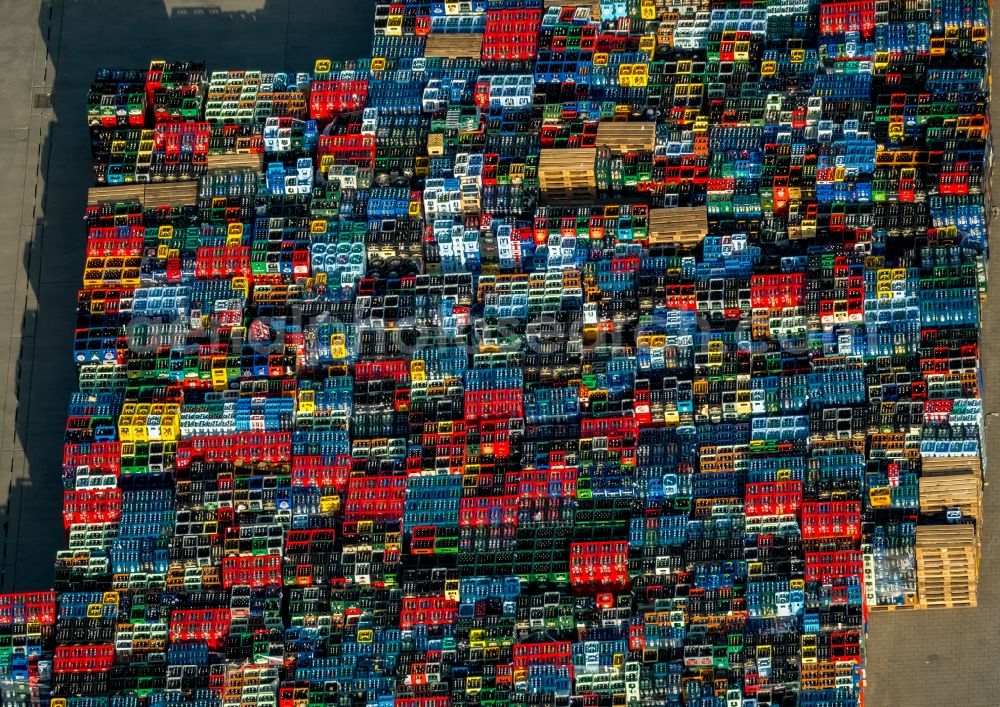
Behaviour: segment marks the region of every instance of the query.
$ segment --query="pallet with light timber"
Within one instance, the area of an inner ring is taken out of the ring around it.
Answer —
[[[144,203],[146,184],[129,184],[124,185],[101,187],[91,187],[88,191],[87,203],[89,207],[103,203],[120,203],[132,201],[137,201]]]
[[[981,517],[983,493],[982,478],[980,461],[978,457],[969,457],[955,458],[941,457],[923,459],[919,489],[919,500],[921,513],[926,514],[940,513],[950,508],[958,507],[963,514],[978,521]]]
[[[543,149],[540,154],[538,166],[538,174],[541,196],[546,203],[567,204],[592,203],[596,197],[596,148],[569,148],[567,149]]]
[[[183,206],[197,203],[198,181],[191,180],[182,182],[151,184],[135,184],[105,187],[93,187],[89,189],[87,201],[88,205],[98,205],[102,203],[120,203],[130,201],[138,201],[147,207],[168,206]]]
[[[207,170],[242,170],[247,169],[259,172],[263,170],[263,154],[257,153],[229,153],[225,154],[210,154],[207,159]]]
[[[701,205],[700,207],[686,207],[651,209],[649,215],[649,245],[675,245],[693,247],[699,245],[708,233],[707,208]]]
[[[972,607],[977,605],[979,541],[975,526],[971,524],[917,526],[916,551],[918,607],[922,609]]]
[[[612,153],[651,152],[655,149],[655,123],[649,122],[622,122],[602,121],[598,126],[596,144],[598,148],[608,148]]]
[[[867,608],[871,612],[875,612],[884,613],[900,611],[911,611],[918,608],[914,599],[914,603],[895,605],[871,605]]]
[[[461,33],[453,34],[433,33],[427,36],[424,54],[425,58],[440,57],[438,58],[480,59],[482,51],[483,33]]]
[[[197,204],[198,181],[187,181],[179,183],[151,184],[146,187],[143,204],[148,207],[167,206],[180,206]]]

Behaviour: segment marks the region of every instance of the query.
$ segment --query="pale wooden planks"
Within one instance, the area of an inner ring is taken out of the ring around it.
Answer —
[[[979,542],[975,526],[970,524],[918,526],[916,534],[916,553],[918,598],[918,605],[920,609],[973,607],[977,605]]]
[[[541,195],[546,203],[561,204],[592,204],[596,198],[596,148],[569,148],[567,149],[543,149],[540,154],[538,166],[538,175]]]
[[[604,121],[599,123],[596,139],[596,147],[609,149],[614,153],[643,152],[652,152],[655,146],[655,124],[651,122],[616,122]]]
[[[180,206],[197,204],[198,182],[193,180],[183,182],[148,184],[134,184],[105,187],[94,187],[88,190],[88,205],[98,205],[102,203],[117,203],[129,201],[139,201],[145,206],[151,207],[162,206]]]
[[[470,33],[448,34],[439,34],[430,34],[427,38],[424,52],[424,56],[428,58],[434,57],[447,58],[461,58],[480,59],[482,50],[483,35]]]
[[[198,181],[189,181],[180,183],[164,184],[151,184],[146,187],[143,204],[148,207],[167,206],[180,206],[198,204]]]
[[[940,457],[923,459],[921,478],[919,482],[919,500],[921,513],[930,514],[939,513],[953,507],[959,508],[964,515],[978,520],[981,518],[983,486],[979,457],[955,458]]]
[[[693,247],[699,245],[708,232],[707,210],[705,206],[697,207],[663,208],[650,210],[649,225],[649,245],[677,245]]]
[[[259,153],[255,154],[247,153],[232,153],[228,154],[209,154],[207,168],[209,171],[214,170],[233,169],[247,169],[261,172],[263,168],[263,155]]]

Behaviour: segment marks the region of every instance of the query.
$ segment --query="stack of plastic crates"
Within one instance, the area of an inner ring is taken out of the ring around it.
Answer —
[[[85,215],[87,253],[73,342],[80,383],[68,410],[62,470],[67,548],[56,557],[55,594],[0,597],[4,703],[45,705],[49,692],[66,707],[379,705],[626,704],[857,707],[861,704],[867,611],[974,604],[974,581],[952,592],[934,571],[967,572],[978,559],[983,443],[979,337],[986,254],[987,104],[984,92],[988,10],[981,1],[755,3],[635,0],[560,6],[533,0],[414,2],[378,3],[372,58],[317,62],[310,72],[210,71],[202,64],[156,61],[147,71],[99,71],[88,99],[95,189]]]

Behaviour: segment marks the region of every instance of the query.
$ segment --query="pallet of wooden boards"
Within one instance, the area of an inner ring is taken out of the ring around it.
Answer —
[[[89,189],[87,203],[92,206],[104,203],[121,203],[131,201],[138,201],[147,207],[168,206],[181,206],[197,203],[198,182],[194,180],[180,182],[149,184],[130,184],[117,186],[95,187]]]
[[[562,204],[579,202],[584,203],[592,203],[596,197],[596,148],[570,148],[566,149],[543,149],[539,155],[538,174],[541,196],[547,203]]]
[[[919,500],[921,514],[937,514],[952,508],[959,508],[963,515],[979,521],[981,517],[983,492],[981,467],[979,457],[931,457],[923,460],[919,488]]]
[[[918,601],[920,609],[977,607],[978,568],[979,558],[979,541],[975,526],[971,524],[918,526],[916,534],[916,554]]]
[[[225,154],[209,154],[207,161],[207,168],[209,171],[218,170],[242,170],[246,169],[261,172],[263,168],[263,155],[259,153],[229,153]]]
[[[428,35],[426,42],[424,56],[428,58],[434,57],[456,59],[466,58],[479,60],[482,52],[483,35],[476,33],[443,34],[438,33]]]
[[[700,244],[708,234],[707,208],[703,206],[697,207],[659,208],[650,210],[649,219],[649,245],[674,245],[694,247]]]
[[[598,125],[596,144],[598,148],[606,148],[614,153],[651,152],[655,149],[656,129],[656,124],[651,122],[625,122],[603,121]]]

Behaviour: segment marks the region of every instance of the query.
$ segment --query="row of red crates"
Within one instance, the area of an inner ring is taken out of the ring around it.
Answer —
[[[506,9],[502,10],[488,10],[481,52],[482,59],[488,61],[519,61],[533,59],[537,54],[539,39],[538,34],[542,16],[542,9]]]
[[[51,591],[35,592],[0,594],[0,626],[22,625],[28,623],[35,623],[47,626],[54,625],[57,614],[57,597],[55,592]]]
[[[283,464],[292,461],[292,436],[289,432],[255,433],[248,432],[214,437],[199,437],[180,440],[177,445],[176,464],[178,469],[186,469],[193,461],[216,462],[230,462]]]

